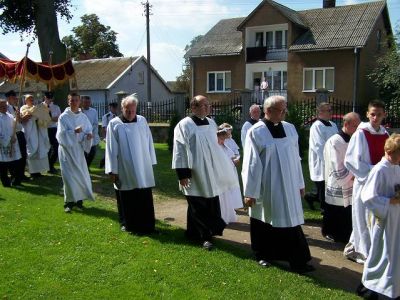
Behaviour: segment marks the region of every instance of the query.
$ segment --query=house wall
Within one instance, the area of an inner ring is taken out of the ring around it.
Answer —
[[[288,101],[298,101],[306,98],[315,97],[315,92],[303,92],[303,68],[329,67],[335,67],[334,84],[334,91],[330,94],[334,97],[344,101],[352,101],[353,94],[354,60],[354,49],[347,50],[318,51],[308,52],[289,52],[288,57]]]
[[[253,16],[249,19],[245,25],[247,27],[260,26],[264,25],[281,24],[288,23],[288,22],[287,18],[282,15],[279,11],[272,6],[267,3],[266,4],[256,11]]]
[[[116,93],[120,91],[124,91],[128,93],[128,94],[137,93],[139,101],[147,101],[147,78],[146,74],[147,70],[147,65],[143,60],[139,60],[133,67],[132,71],[126,72],[110,89],[110,99],[117,99]],[[156,75],[152,71],[151,80],[151,93],[152,101],[155,102],[163,101],[174,96],[174,94],[169,91]],[[138,73],[143,72],[144,76],[144,80],[140,84],[140,79]]]
[[[232,97],[232,91],[239,89],[243,89],[245,85],[245,71],[244,56],[242,53],[241,55],[229,56],[208,57],[196,58],[192,58],[192,62],[195,66],[194,83],[193,91],[195,95],[206,95],[210,101],[223,101]],[[207,93],[207,72],[213,72],[216,71],[231,71],[231,92],[225,92]]]
[[[382,15],[380,15],[370,35],[366,45],[361,51],[360,56],[360,73],[358,97],[358,101],[361,103],[366,104],[371,100],[379,98],[379,92],[373,83],[372,80],[368,79],[368,75],[377,67],[377,58],[381,57],[387,50],[387,36]],[[377,33],[379,29],[381,32],[381,48],[378,52]]]

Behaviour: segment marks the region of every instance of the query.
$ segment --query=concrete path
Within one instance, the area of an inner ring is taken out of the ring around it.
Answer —
[[[321,281],[329,283],[331,287],[345,290],[349,292],[354,292],[360,282],[362,273],[362,265],[355,263],[344,258],[342,254],[344,245],[330,242],[324,239],[320,233],[320,227],[306,224],[303,229],[308,241],[313,259],[310,264],[317,268],[315,272],[309,273],[312,277],[321,279]],[[156,218],[172,225],[184,228],[186,227],[186,216],[187,204],[185,200],[174,200],[170,201],[155,201]],[[225,229],[223,237],[218,237],[218,239],[223,240],[243,248],[249,251],[249,255],[251,255],[249,228],[249,217],[243,212],[239,217],[238,222],[231,224]]]

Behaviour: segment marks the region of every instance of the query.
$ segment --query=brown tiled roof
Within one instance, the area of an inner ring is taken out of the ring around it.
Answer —
[[[302,50],[315,50],[330,49],[345,48],[364,47],[379,15],[386,7],[385,1],[378,1],[360,4],[350,5],[324,9],[316,9],[301,11],[299,13],[310,29],[301,36],[290,46],[289,50],[293,51]]]
[[[242,47],[242,33],[236,29],[241,22],[246,18],[233,18],[231,19],[225,19],[220,21],[197,42],[185,55],[185,58],[190,57],[209,56],[236,55],[241,53]]]
[[[74,64],[77,80],[79,90],[104,90],[108,88],[110,84],[124,72],[129,66],[135,62],[138,57],[119,57],[115,58],[93,59],[81,61],[75,61]]]

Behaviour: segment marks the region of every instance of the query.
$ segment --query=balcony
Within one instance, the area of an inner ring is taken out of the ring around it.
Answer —
[[[246,50],[246,62],[249,63],[263,61],[287,61],[287,57],[288,53],[286,46],[283,46],[278,48],[264,47],[247,47]]]

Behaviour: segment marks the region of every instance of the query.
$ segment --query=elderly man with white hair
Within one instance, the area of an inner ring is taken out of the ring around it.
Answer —
[[[105,173],[109,174],[114,184],[116,195],[121,230],[141,234],[150,234],[156,232],[155,227],[155,218],[152,189],[155,185],[155,181],[153,171],[153,165],[157,164],[153,141],[152,134],[145,118],[137,114],[138,98],[134,94],[123,99],[121,103],[122,111],[121,115],[112,119],[107,126],[106,139],[105,169]]]
[[[245,199],[245,205],[249,206],[250,222],[251,245],[259,264],[264,267],[269,266],[272,260],[279,260],[288,261],[292,270],[299,273],[313,271],[314,267],[306,263],[311,259],[309,247],[301,227],[304,221],[301,198],[304,193],[304,183],[298,148],[298,135],[294,126],[284,121],[287,110],[287,106],[285,98],[281,96],[271,96],[265,100],[264,106],[265,118],[250,128],[246,138],[242,171],[243,186]]]
[[[241,137],[242,149],[244,149],[246,136],[247,132],[254,124],[258,122],[260,118],[261,112],[260,106],[257,104],[252,104],[249,110],[250,117],[243,125],[241,131]]]

